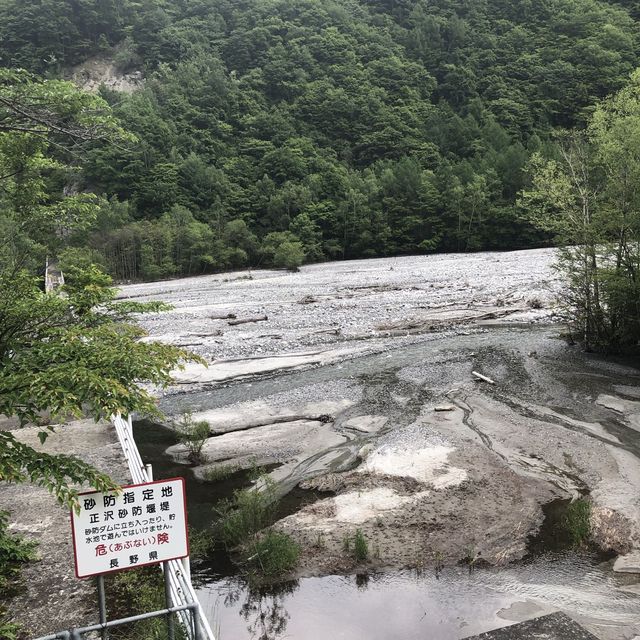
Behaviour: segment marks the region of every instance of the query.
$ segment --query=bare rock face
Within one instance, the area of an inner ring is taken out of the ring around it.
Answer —
[[[618,553],[626,554],[632,549],[632,529],[630,520],[618,512],[610,508],[598,506],[593,506],[591,516],[591,530],[593,539],[600,548],[613,550]]]
[[[613,570],[617,572],[640,574],[640,551],[637,550],[622,556],[619,556],[614,563]]]
[[[111,90],[126,93],[131,93],[143,86],[143,76],[141,71],[133,71],[129,73],[122,73],[117,69],[113,60],[96,56],[71,69],[69,76],[72,81],[81,88],[90,92],[97,92],[102,85]]]

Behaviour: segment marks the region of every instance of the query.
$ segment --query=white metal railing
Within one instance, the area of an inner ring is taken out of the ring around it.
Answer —
[[[182,560],[168,561],[168,575],[173,606],[196,605],[195,612],[195,622],[198,626],[198,637],[205,640],[216,640],[204,613],[190,579],[189,557]],[[134,483],[145,483],[153,480],[150,465],[145,465],[142,460],[133,436],[131,416],[125,419],[119,415],[111,417]],[[178,612],[185,628],[192,639],[195,635],[191,626],[191,616],[187,609]]]

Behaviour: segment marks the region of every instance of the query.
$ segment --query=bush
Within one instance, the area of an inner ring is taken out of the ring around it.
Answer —
[[[249,570],[267,577],[275,577],[291,570],[297,564],[300,548],[287,534],[269,530],[262,534],[258,533],[274,522],[278,506],[275,494],[275,482],[263,476],[260,479],[261,491],[255,488],[236,491],[232,499],[223,501],[213,510],[219,517],[216,527],[216,537],[227,549],[234,548],[239,552],[241,562],[245,563]]]
[[[190,461],[197,464],[202,463],[204,460],[202,453],[202,449],[206,441],[210,436],[210,429],[209,424],[205,421],[194,421],[190,413],[185,413],[178,422],[174,424],[177,436],[181,443],[187,448]]]
[[[5,511],[0,511],[0,594],[5,589],[10,579],[19,575],[20,565],[36,558],[35,550],[38,543],[24,540],[21,536],[11,535],[8,531],[8,513]]]
[[[274,254],[274,266],[284,268],[293,271],[297,271],[304,261],[305,257],[303,246],[300,242],[284,242],[278,246]]]
[[[267,577],[276,577],[292,570],[297,564],[301,548],[286,534],[270,530],[263,536],[248,546],[245,551],[248,556],[247,562],[254,566],[261,574]]]
[[[265,489],[260,491],[255,488],[235,491],[233,499],[223,501],[214,509],[219,517],[216,529],[218,537],[227,548],[233,548],[244,542],[251,536],[272,523],[277,506],[273,493],[273,485],[269,482]]]
[[[38,543],[24,540],[21,536],[12,535],[8,533],[8,513],[0,510],[0,600],[3,600],[9,596],[12,584],[20,576],[20,565],[36,558],[35,550]],[[0,638],[11,640],[18,637],[19,626],[6,620],[6,611],[0,604]]]
[[[574,547],[579,547],[584,545],[588,542],[591,532],[590,515],[591,517],[591,505],[589,501],[585,499],[578,499],[568,505],[563,521],[563,524],[571,540]]]
[[[211,482],[220,482],[227,479],[234,474],[241,470],[240,466],[236,464],[221,464],[206,469],[203,474],[204,480]]]
[[[107,599],[109,606],[108,614],[110,619],[119,618],[165,609],[164,578],[158,567],[145,567],[137,569],[124,571],[106,577],[105,583]],[[165,616],[140,621],[112,629],[109,636],[114,640],[167,640],[167,622]],[[187,638],[178,618],[174,614],[176,640],[186,640]]]
[[[281,268],[289,269],[296,272],[305,259],[305,253],[303,244],[297,236],[289,231],[284,232],[271,232],[264,238],[261,249],[261,252],[266,264]]]
[[[189,538],[189,545],[190,559],[193,561],[202,561],[207,559],[214,549],[215,540],[212,532],[208,530],[194,529],[190,527],[188,532]]]

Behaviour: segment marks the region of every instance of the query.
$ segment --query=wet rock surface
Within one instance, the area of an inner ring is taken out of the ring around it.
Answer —
[[[631,553],[619,556],[616,560],[613,566],[614,571],[637,574],[640,574],[640,551],[635,551]]]
[[[624,379],[628,383],[639,373],[631,367],[583,354],[557,338],[557,328],[495,328],[482,334],[428,340],[388,353],[360,358],[316,370],[292,374],[282,379],[288,388],[272,394],[274,380],[239,383],[220,390],[188,394],[197,419],[207,419],[214,434],[204,446],[209,465],[280,464],[271,474],[284,492],[298,485],[330,494],[282,520],[275,526],[293,536],[303,547],[301,570],[306,576],[357,570],[358,565],[344,549],[344,540],[360,529],[368,540],[371,551],[368,567],[387,568],[434,566],[439,563],[480,562],[502,565],[526,556],[529,539],[543,523],[543,504],[590,494],[593,535],[602,547],[624,554],[640,544],[640,476],[637,463],[638,433],[627,427],[626,415],[593,402]],[[473,378],[474,370],[489,373],[495,386]],[[226,399],[244,397],[248,392],[260,398],[227,404]],[[356,508],[358,500],[379,508]],[[163,401],[168,408],[177,397],[169,396]],[[180,446],[169,451],[179,455]]]
[[[547,640],[597,640],[596,637],[581,627],[567,616],[562,613],[554,613],[552,614],[493,631],[471,637],[467,640],[532,640],[537,638]]]

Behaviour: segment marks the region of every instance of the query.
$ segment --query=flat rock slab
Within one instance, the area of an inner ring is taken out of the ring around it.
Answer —
[[[632,552],[618,557],[614,563],[613,570],[617,572],[630,573],[640,573],[640,551],[632,551]]]
[[[375,433],[381,430],[385,426],[388,421],[388,416],[366,415],[351,418],[343,423],[343,427],[358,431],[365,433]]]
[[[219,383],[249,377],[283,372],[318,365],[325,365],[364,352],[365,347],[348,347],[340,349],[332,349],[300,353],[292,353],[268,356],[259,356],[243,359],[222,360],[216,361],[208,365],[197,363],[187,363],[180,369],[173,371],[172,375],[174,384],[192,384]],[[150,338],[145,341],[154,341]]]
[[[565,614],[558,612],[517,624],[471,637],[466,640],[589,640],[598,640],[597,637],[588,632]]]

